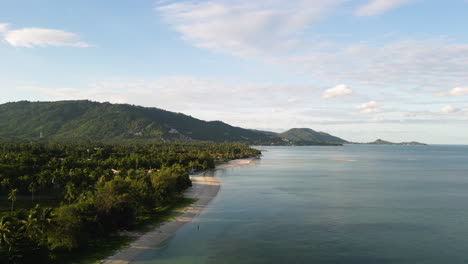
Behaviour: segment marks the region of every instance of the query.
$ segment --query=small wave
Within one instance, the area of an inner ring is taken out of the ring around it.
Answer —
[[[343,162],[355,162],[358,160],[348,159],[334,159],[332,160]]]

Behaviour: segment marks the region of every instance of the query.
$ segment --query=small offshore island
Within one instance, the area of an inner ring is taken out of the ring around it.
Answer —
[[[393,143],[395,142],[386,141],[381,139],[377,139],[377,140],[367,143],[354,143],[356,142],[348,143],[349,144],[358,144],[377,145],[397,145],[414,146],[426,146],[427,144],[414,141],[409,142]]]

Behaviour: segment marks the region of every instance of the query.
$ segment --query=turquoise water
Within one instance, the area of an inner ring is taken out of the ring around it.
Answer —
[[[348,145],[341,147],[257,147],[266,150],[257,165],[240,167],[217,171],[216,175],[222,184],[219,194],[199,217],[182,227],[171,240],[167,241],[160,249],[148,252],[140,257],[136,263],[328,263],[365,264],[468,263],[468,146],[393,146]]]

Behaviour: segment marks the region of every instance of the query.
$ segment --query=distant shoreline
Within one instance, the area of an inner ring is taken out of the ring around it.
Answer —
[[[217,194],[221,186],[216,177],[207,175],[208,170],[200,174],[190,175],[192,182],[192,186],[184,192],[184,196],[188,198],[198,199],[171,221],[164,223],[160,226],[138,237],[136,241],[132,242],[129,247],[116,252],[114,255],[107,258],[101,263],[105,264],[126,264],[131,263],[139,256],[149,250],[155,250],[164,242],[174,236],[175,232],[185,224],[192,221],[196,216],[200,214],[203,210]],[[232,168],[252,164],[255,158],[246,158],[233,160],[223,164],[218,165],[214,170]]]

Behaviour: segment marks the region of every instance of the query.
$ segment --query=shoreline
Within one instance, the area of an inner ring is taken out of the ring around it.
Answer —
[[[253,164],[254,157],[241,159],[232,160],[226,163],[216,166],[213,170],[209,170],[199,174],[189,175],[193,185],[183,193],[184,197],[196,199],[198,200],[183,210],[183,212],[176,216],[173,220],[166,222],[150,231],[141,235],[126,248],[116,252],[111,256],[100,262],[103,264],[125,264],[132,263],[138,256],[142,255],[145,251],[157,249],[162,243],[173,237],[177,230],[187,223],[192,221],[196,216],[200,214],[203,210],[216,196],[221,186],[219,181],[214,176],[210,176],[208,172],[224,169]]]

